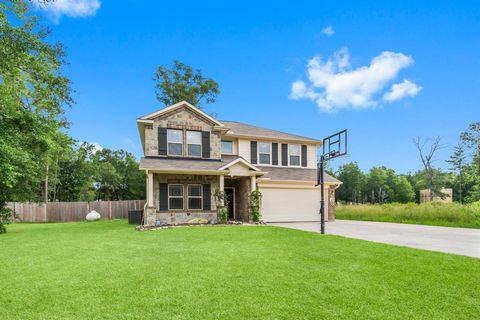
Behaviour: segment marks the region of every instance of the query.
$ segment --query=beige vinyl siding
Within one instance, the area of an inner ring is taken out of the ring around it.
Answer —
[[[224,154],[227,155],[237,155],[239,154],[239,150],[238,139],[234,138],[226,137],[222,137],[221,140],[224,141],[222,140],[228,141],[232,141],[232,153],[230,154]]]
[[[238,155],[242,157],[249,162],[250,162],[251,159],[250,154],[250,140],[240,139],[238,139]]]
[[[312,169],[316,169],[317,165],[317,146],[315,145],[307,145],[307,168]],[[283,166],[281,164],[282,156],[281,143],[279,143],[279,166]],[[298,168],[302,168],[304,167],[298,166],[293,166],[292,167]],[[288,147],[287,150],[287,159],[289,159],[288,151]]]
[[[237,150],[239,149],[238,144],[238,139],[227,139],[230,140],[233,142],[233,154],[238,155],[239,151]]]
[[[283,157],[282,144],[285,144],[280,142],[278,144],[278,166],[283,167],[282,162]],[[287,148],[287,160],[288,158],[288,146]]]
[[[242,139],[235,140],[231,139],[235,142],[233,147],[234,151],[237,150],[237,154],[245,159],[250,162],[251,159],[250,154],[250,140]],[[307,145],[307,168],[316,169],[317,157],[317,145]],[[275,141],[278,145],[278,166],[282,167],[282,142]],[[255,141],[262,142],[267,142],[271,143],[274,141],[257,140]],[[298,166],[293,166],[296,168],[302,168],[304,167]],[[288,158],[288,148],[287,150],[287,160]],[[224,138],[226,140],[230,138]],[[257,147],[257,153],[258,151],[258,145]],[[257,164],[259,166],[263,165]]]
[[[307,168],[316,169],[317,163],[317,146],[313,145],[307,145]]]

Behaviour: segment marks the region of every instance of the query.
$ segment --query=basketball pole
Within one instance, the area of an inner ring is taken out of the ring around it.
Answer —
[[[325,210],[324,189],[324,165],[325,159],[323,155],[320,158],[319,168],[320,182],[321,193],[320,214],[321,220],[320,224],[320,228],[321,234],[325,234],[325,216],[324,214]]]
[[[325,234],[325,193],[324,188],[325,184],[324,180],[325,170],[325,162],[334,158],[342,156],[347,155],[347,128],[323,139],[322,143],[323,149],[322,155],[317,163],[317,184],[314,186],[317,187],[320,185],[321,190],[320,191],[321,195],[320,204],[320,230],[321,234]]]

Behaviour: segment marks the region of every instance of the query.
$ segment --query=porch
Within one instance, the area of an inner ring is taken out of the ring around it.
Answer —
[[[149,226],[162,225],[175,225],[192,223],[192,219],[206,219],[210,223],[217,223],[217,209],[222,206],[226,206],[229,210],[229,220],[237,220],[246,222],[250,221],[249,202],[249,196],[252,191],[257,189],[257,179],[258,172],[252,171],[247,171],[242,174],[228,170],[223,170],[201,174],[187,173],[166,173],[153,170],[148,170],[147,175],[147,200],[144,212],[144,224]],[[225,192],[229,200],[225,203],[214,196],[218,192]]]

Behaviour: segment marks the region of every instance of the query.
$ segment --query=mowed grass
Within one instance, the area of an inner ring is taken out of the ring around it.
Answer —
[[[25,224],[8,225],[8,234],[0,236],[0,319],[475,319],[480,315],[480,260],[466,257],[437,253],[274,227],[252,226],[197,227],[138,232],[124,220],[91,223]]]
[[[480,228],[480,202],[464,205],[456,203],[445,204],[432,202],[434,203],[418,204],[413,203],[405,204],[401,204],[397,203],[380,205],[379,204],[371,205],[345,205],[337,206],[336,215],[338,219],[404,223],[455,227],[476,228]]]

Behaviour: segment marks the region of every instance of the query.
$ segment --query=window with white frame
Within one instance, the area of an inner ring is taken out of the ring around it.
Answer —
[[[168,155],[181,156],[183,155],[183,130],[172,129],[168,129],[167,132],[168,154]]]
[[[169,210],[182,210],[184,206],[184,186],[181,184],[169,184],[168,187]]]
[[[226,140],[222,140],[221,143],[221,153],[224,154],[232,154],[233,152],[233,142],[231,141]]]
[[[202,209],[202,185],[196,184],[189,184],[188,187],[188,209],[193,210],[198,210]]]
[[[187,151],[189,156],[200,157],[201,157],[202,153],[202,145],[201,143],[202,139],[202,135],[200,131],[187,131]]]
[[[271,162],[271,145],[270,143],[260,142],[259,145],[259,163],[262,164],[270,164]]]
[[[289,162],[291,166],[300,166],[300,160],[301,150],[301,146],[296,144],[289,144]]]

